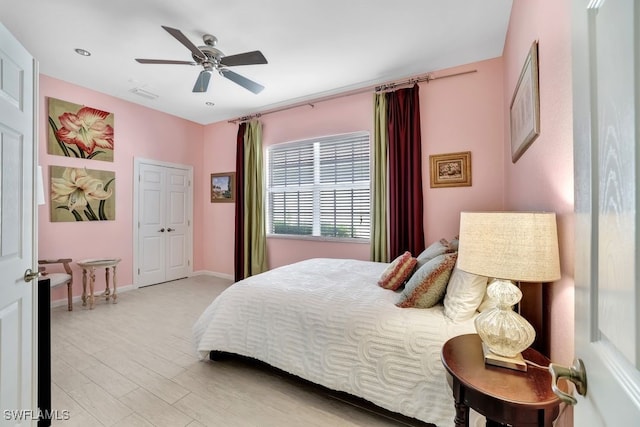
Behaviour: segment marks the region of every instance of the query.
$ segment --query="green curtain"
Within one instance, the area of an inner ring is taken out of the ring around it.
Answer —
[[[262,124],[255,120],[247,123],[244,139],[244,177],[245,181],[244,194],[244,204],[245,208],[244,217],[244,277],[248,277],[268,270],[267,261],[265,221],[264,197],[265,193],[262,148]]]
[[[387,156],[388,144],[387,101],[385,93],[376,93],[374,96],[374,139],[373,148],[372,195],[372,213],[371,244],[370,249],[372,261],[381,262],[389,262],[388,257],[388,245],[387,238],[388,234],[387,225],[387,196],[388,174]]]

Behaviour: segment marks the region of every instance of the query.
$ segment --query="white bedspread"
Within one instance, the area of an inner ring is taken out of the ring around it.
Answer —
[[[447,383],[440,357],[441,347],[452,336],[475,332],[472,319],[463,323],[454,323],[446,318],[440,305],[430,309],[399,308],[394,306],[398,293],[378,287],[376,282],[387,264],[343,259],[313,259],[278,268],[236,283],[219,295],[203,313],[193,328],[195,346],[202,358],[206,358],[211,350],[224,351],[252,357],[300,377],[329,388],[361,397],[381,407],[440,426],[452,426],[455,414],[452,393]]]

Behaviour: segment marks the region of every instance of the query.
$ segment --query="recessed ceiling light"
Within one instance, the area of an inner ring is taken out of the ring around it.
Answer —
[[[210,101],[208,101],[204,103],[206,104],[206,105],[211,107],[215,105],[215,103]]]
[[[76,53],[77,53],[82,56],[91,56],[91,53],[89,51],[79,48],[74,49]]]

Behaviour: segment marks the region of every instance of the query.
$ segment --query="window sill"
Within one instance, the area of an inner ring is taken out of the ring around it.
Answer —
[[[265,236],[269,239],[297,240],[314,241],[320,242],[339,243],[346,243],[365,244],[370,245],[370,239],[343,238],[339,238],[319,236],[292,235],[280,234],[268,234]]]

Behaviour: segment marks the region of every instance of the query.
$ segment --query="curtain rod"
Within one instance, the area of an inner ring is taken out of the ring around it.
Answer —
[[[438,76],[435,76],[431,73],[399,82],[393,82],[375,86],[371,86],[321,98],[305,102],[270,110],[260,113],[256,113],[229,120],[226,122],[233,124],[240,122],[244,122],[260,117],[264,115],[296,108],[301,106],[308,105],[313,108],[315,103],[326,101],[343,97],[371,91],[372,89],[376,92],[382,92],[391,90],[396,88],[423,82],[428,82],[435,80],[469,74],[478,72],[474,69],[466,71]]]

